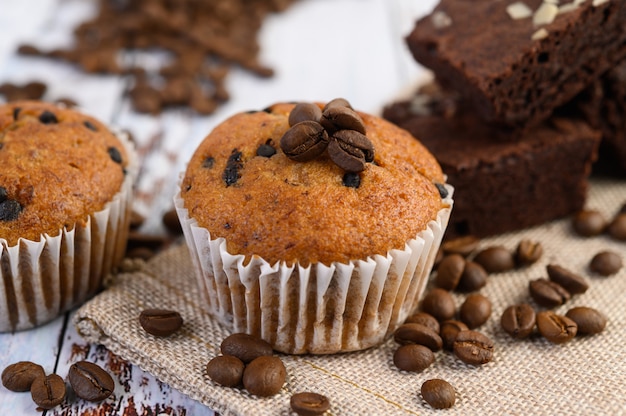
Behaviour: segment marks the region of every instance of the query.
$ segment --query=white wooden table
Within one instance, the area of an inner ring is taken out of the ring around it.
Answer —
[[[247,72],[235,69],[228,75],[227,86],[232,99],[212,116],[200,117],[183,110],[168,111],[158,117],[136,114],[122,96],[127,84],[121,77],[87,75],[64,63],[18,56],[14,51],[20,43],[32,43],[45,49],[68,46],[72,39],[71,30],[78,23],[95,12],[96,0],[0,0],[0,82],[25,83],[32,80],[41,80],[49,84],[45,99],[72,98],[79,103],[83,111],[113,125],[130,130],[135,137],[144,168],[138,183],[136,209],[149,218],[142,230],[149,233],[162,233],[161,214],[170,208],[178,176],[200,140],[218,123],[235,112],[263,108],[277,101],[323,101],[345,96],[357,109],[376,114],[387,103],[410,89],[426,72],[412,60],[404,42],[415,20],[432,9],[436,0],[301,0],[285,12],[269,17],[261,33],[261,60],[277,72],[273,79],[261,79]],[[72,362],[85,359],[98,363],[110,371],[116,378],[115,404],[92,404],[76,399],[43,413],[47,415],[213,415],[211,410],[164,384],[139,368],[111,354],[101,346],[88,344],[77,334],[72,324],[72,312],[36,329],[10,334],[0,334],[0,370],[17,361],[31,361],[41,364],[47,373],[54,372],[65,378]],[[28,393],[14,393],[0,387],[0,414],[14,416],[36,414],[36,407]],[[148,65],[157,63],[159,58],[147,55],[138,57]]]

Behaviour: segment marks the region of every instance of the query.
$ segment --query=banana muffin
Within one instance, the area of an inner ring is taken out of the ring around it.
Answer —
[[[0,330],[7,331],[29,328],[45,322],[85,300],[99,289],[102,278],[123,256],[127,232],[134,167],[131,148],[125,139],[114,134],[102,123],[77,111],[47,103],[31,101],[20,101],[0,106],[0,249],[1,253]]]
[[[276,104],[264,110],[237,114],[217,126],[198,147],[189,163],[175,202],[196,269],[206,291],[208,311],[233,329],[261,336],[280,351],[290,353],[329,353],[362,349],[381,343],[415,308],[431,267],[452,206],[452,191],[434,157],[408,133],[379,118],[353,110],[347,100],[337,99],[327,104]]]

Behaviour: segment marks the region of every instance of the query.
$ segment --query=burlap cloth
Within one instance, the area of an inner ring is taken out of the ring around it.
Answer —
[[[618,252],[626,261],[626,243],[612,240],[606,236],[583,238],[571,234],[569,221],[564,219],[525,231],[482,240],[482,247],[499,243],[513,250],[522,237],[543,243],[545,255],[537,264],[523,270],[491,275],[487,285],[482,291],[493,303],[493,317],[479,329],[496,342],[495,359],[484,366],[476,367],[464,364],[448,352],[437,352],[435,363],[421,374],[401,372],[393,365],[392,356],[397,346],[393,340],[367,351],[326,356],[281,356],[288,371],[286,384],[278,395],[267,398],[254,397],[242,390],[215,385],[205,374],[206,363],[218,353],[221,340],[230,333],[204,313],[187,249],[181,245],[169,249],[146,264],[137,264],[138,270],[114,276],[107,290],[79,309],[75,322],[79,333],[89,341],[105,345],[108,349],[153,374],[158,378],[223,415],[290,415],[289,399],[292,393],[303,391],[319,392],[331,398],[331,415],[397,415],[438,413],[424,402],[419,392],[422,382],[431,378],[444,378],[456,388],[457,404],[444,414],[533,415],[626,415],[626,266],[612,277],[595,276],[588,271],[589,260],[597,252],[608,249]],[[592,306],[605,313],[609,321],[604,333],[590,337],[579,337],[564,345],[554,345],[538,336],[523,341],[514,340],[500,329],[499,322],[502,311],[511,304],[529,300],[528,280],[546,276],[545,267],[547,263],[557,263],[587,277],[591,288],[555,310],[563,314],[572,306]],[[146,334],[138,324],[138,316],[144,308],[178,309],[186,321],[181,331],[170,338],[160,339]],[[586,207],[598,209],[610,219],[626,200],[626,181],[594,179]],[[464,295],[455,295],[458,306],[464,300]]]

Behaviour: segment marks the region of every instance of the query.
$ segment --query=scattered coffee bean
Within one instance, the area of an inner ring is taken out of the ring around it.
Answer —
[[[246,389],[251,394],[263,397],[271,396],[276,394],[280,391],[286,380],[286,369],[281,359],[274,356],[261,356],[256,358],[246,365],[243,375],[243,384]]]
[[[148,309],[141,312],[139,319],[140,324],[145,331],[152,335],[162,337],[166,337],[173,334],[181,328],[183,324],[183,320],[180,313],[171,310],[157,309]]]
[[[434,288],[426,294],[422,301],[421,310],[433,316],[440,321],[448,320],[453,318],[456,312],[456,308],[453,297],[449,292],[439,288]]]
[[[206,368],[208,376],[214,381],[219,384],[228,387],[238,387],[242,382],[245,364],[238,358],[230,355],[220,355],[222,356],[217,356],[210,360]]]
[[[455,403],[456,397],[455,389],[447,381],[440,379],[431,379],[424,382],[421,387],[421,393],[424,400],[432,407],[436,409],[444,409],[453,407]]]
[[[606,229],[606,221],[602,214],[595,210],[582,210],[575,214],[572,219],[572,226],[575,232],[580,235],[586,237],[595,236],[601,234]]]
[[[543,278],[539,278],[529,282],[529,290],[531,296],[536,303],[542,306],[550,308],[558,306],[563,304],[569,300],[571,296],[569,292],[557,283]]]
[[[480,241],[477,237],[471,236],[466,236],[457,238],[453,240],[445,241],[442,245],[443,252],[446,254],[458,254],[464,257],[466,257],[473,253],[478,247]]]
[[[329,142],[329,138],[328,134],[321,124],[313,121],[304,121],[295,125],[285,132],[280,141],[280,146],[286,156],[295,161],[302,162],[313,160],[323,153],[326,149]]]
[[[594,272],[603,276],[609,276],[617,273],[622,267],[622,260],[620,256],[616,253],[611,251],[603,251],[596,254],[592,259],[589,265],[590,270]]]
[[[501,317],[500,323],[503,330],[516,339],[522,339],[528,337],[533,332],[536,322],[536,314],[534,309],[528,304],[524,304],[511,305],[505,309]]]
[[[488,276],[486,270],[476,262],[468,260],[466,263],[458,285],[457,284],[456,290],[462,292],[471,292],[479,290],[486,285]]]
[[[422,345],[416,344],[408,344],[399,347],[395,352],[393,358],[394,364],[401,370],[415,372],[422,372],[432,364],[435,360],[435,356],[432,350]]]
[[[492,246],[481,251],[475,256],[474,261],[479,264],[489,273],[498,273],[512,270],[515,266],[514,258],[511,252],[504,247],[500,246]]]
[[[65,398],[66,392],[66,388],[64,380],[58,374],[49,374],[51,375],[36,378],[33,382],[30,389],[32,399],[41,409],[50,409],[62,403]]]
[[[361,117],[352,109],[346,106],[334,105],[323,111],[321,118],[319,122],[326,130],[331,135],[337,131],[346,130],[355,131],[364,135],[366,134],[365,126]]]
[[[606,326],[607,322],[606,316],[594,308],[586,307],[575,307],[566,312],[566,317],[575,322],[577,326],[577,334],[587,335],[597,334],[603,331]]]
[[[289,115],[288,120],[289,126],[291,127],[300,122],[305,121],[309,121],[320,122],[322,115],[322,111],[319,106],[313,103],[298,103],[292,110]]]
[[[182,227],[178,217],[177,211],[175,209],[171,209],[163,213],[162,222],[168,232],[173,235],[182,235]]]
[[[611,237],[619,241],[626,241],[626,213],[622,213],[618,215],[612,220],[607,229],[608,232]]]
[[[69,370],[68,377],[69,382],[77,396],[85,400],[93,402],[98,402],[103,400],[110,396],[114,390],[115,386],[114,382],[109,373],[95,363],[84,361],[80,361],[71,365]]]
[[[469,329],[466,324],[460,321],[454,320],[448,320],[441,323],[440,335],[442,339],[443,343],[443,348],[449,351],[453,350],[454,343],[456,340],[458,333]]]
[[[459,332],[453,346],[454,354],[462,361],[468,364],[475,365],[479,365],[487,363],[493,359],[494,349],[494,345],[493,341],[483,334],[479,332],[471,330],[467,330]]]
[[[519,243],[516,249],[515,254],[515,258],[517,266],[526,266],[534,263],[540,259],[543,253],[543,248],[541,243],[533,241],[526,239],[522,239]]]
[[[423,325],[429,328],[438,333],[439,333],[440,329],[440,325],[436,318],[429,314],[424,312],[417,312],[407,318],[404,323],[415,323]]]
[[[242,157],[242,153],[236,149],[233,149],[228,159],[227,164],[223,173],[222,174],[222,178],[227,187],[233,185],[239,180],[240,176],[240,171],[243,167]]]
[[[571,294],[581,294],[587,291],[589,287],[588,283],[586,282],[584,278],[568,270],[561,266],[554,264],[550,264],[545,266],[550,280],[558,284],[568,291]]]
[[[454,290],[458,285],[464,270],[466,261],[464,257],[458,254],[452,254],[444,257],[438,267],[434,282],[435,286],[448,291]]]
[[[542,336],[552,343],[559,344],[565,343],[571,340],[577,334],[577,325],[574,321],[567,317],[557,314],[552,311],[543,311],[538,313],[536,318],[538,329]]]
[[[261,356],[272,356],[273,350],[269,343],[262,339],[246,333],[234,333],[225,338],[222,342],[220,347],[222,354],[235,356],[245,363],[248,363]]]
[[[440,350],[442,347],[442,340],[438,333],[426,326],[416,323],[405,323],[397,328],[394,333],[394,340],[401,344],[417,344],[425,346],[435,352]]]
[[[303,392],[299,393],[296,393],[291,396],[290,403],[291,409],[300,416],[315,416],[323,414],[330,409],[330,401],[326,396],[312,392]]]
[[[459,313],[460,320],[466,324],[471,329],[477,328],[485,323],[491,315],[492,309],[492,305],[489,299],[483,295],[479,294],[470,294],[461,305]]]
[[[32,362],[26,361],[21,361],[7,366],[3,371],[1,377],[3,386],[12,391],[17,392],[22,392],[29,391],[34,380],[39,377],[44,377],[45,373],[43,367]]]

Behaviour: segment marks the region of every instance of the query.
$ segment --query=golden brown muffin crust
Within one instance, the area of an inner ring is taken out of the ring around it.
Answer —
[[[358,174],[361,180],[359,188],[346,187],[342,182],[344,171],[331,162],[327,154],[309,162],[296,162],[287,158],[280,148],[280,139],[288,128],[288,116],[294,104],[277,104],[264,111],[237,114],[215,128],[202,142],[191,159],[181,186],[181,195],[191,218],[210,231],[212,238],[225,237],[229,253],[260,256],[272,264],[282,260],[290,263],[297,261],[303,265],[319,262],[326,264],[336,261],[346,262],[376,254],[386,255],[390,249],[404,249],[405,243],[422,231],[444,206],[435,183],[445,183],[442,171],[433,156],[407,132],[377,117],[360,113],[375,149],[374,163],[368,163],[366,169]],[[227,187],[223,177],[229,159],[241,151],[237,182]],[[277,153],[269,158],[255,155],[261,144],[271,144]]]
[[[99,211],[120,191],[128,161],[126,150],[117,137],[104,125],[93,118],[72,110],[41,102],[23,101],[0,106],[0,185],[6,192],[6,200],[17,201],[21,207],[16,219],[6,219],[15,215],[0,212],[0,238],[6,239],[9,245],[15,245],[20,237],[39,241],[41,233],[56,235],[64,226],[71,230],[76,223],[84,224],[90,214]]]

